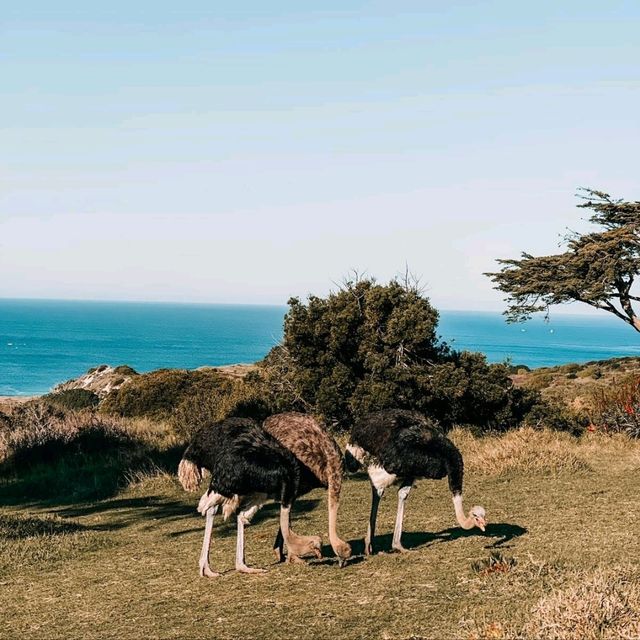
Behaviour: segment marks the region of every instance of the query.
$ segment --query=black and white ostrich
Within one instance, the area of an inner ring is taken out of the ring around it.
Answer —
[[[345,459],[348,470],[355,471],[361,464],[366,467],[372,487],[372,500],[369,524],[365,541],[365,551],[366,555],[372,554],[376,520],[379,502],[386,488],[392,485],[398,485],[398,506],[392,544],[393,550],[406,551],[401,543],[404,505],[415,480],[420,478],[437,479],[448,477],[449,487],[452,493],[456,519],[463,529],[478,527],[484,532],[486,524],[485,508],[475,505],[466,517],[462,505],[463,461],[460,451],[441,431],[435,422],[414,411],[390,409],[369,414],[357,421],[353,428]]]
[[[291,532],[289,521],[291,507],[299,491],[301,467],[295,456],[252,420],[243,418],[230,418],[199,430],[185,452],[179,466],[178,476],[183,488],[189,491],[196,491],[201,480],[203,468],[211,472],[210,486],[200,499],[198,511],[206,517],[205,533],[199,562],[200,576],[214,577],[221,574],[212,571],[209,564],[209,550],[214,516],[221,506],[225,520],[237,511],[237,541],[235,565],[236,570],[247,573],[257,573],[265,570],[248,567],[245,562],[244,551],[244,528],[259,509],[270,499],[280,502],[280,528],[289,551],[297,556],[318,555],[321,544],[320,537],[299,537]]]

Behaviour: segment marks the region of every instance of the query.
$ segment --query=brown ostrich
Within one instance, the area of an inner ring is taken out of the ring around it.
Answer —
[[[319,424],[313,417],[301,413],[289,412],[272,416],[263,423],[263,428],[286,449],[292,452],[301,464],[301,479],[297,495],[301,495],[317,487],[328,488],[328,519],[330,543],[342,567],[351,555],[351,546],[339,537],[337,531],[337,515],[344,468],[342,453],[336,442]],[[274,546],[274,551],[278,560],[283,561],[283,535],[279,529]],[[289,547],[288,561],[300,560]],[[304,540],[313,540],[313,537],[296,536]]]

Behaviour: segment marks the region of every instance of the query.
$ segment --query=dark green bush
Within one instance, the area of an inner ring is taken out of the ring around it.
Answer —
[[[357,416],[367,412],[392,407],[415,409],[439,419],[445,427],[455,424],[471,424],[486,429],[504,429],[519,424],[539,398],[535,392],[514,388],[507,365],[489,365],[482,354],[452,351],[437,335],[438,313],[416,288],[396,281],[383,286],[369,279],[346,282],[344,288],[324,298],[311,296],[305,304],[295,297],[289,301],[289,311],[285,319],[284,346],[273,352],[261,367],[268,372],[270,357],[279,362],[275,368],[285,372],[285,376],[271,376],[284,381],[285,389],[278,396],[284,405],[303,407],[323,415],[328,424],[347,429]]]
[[[99,403],[99,396],[91,391],[84,389],[69,389],[52,393],[42,397],[45,401],[65,409],[74,410],[91,409],[96,407]]]
[[[135,376],[139,375],[137,371],[131,367],[127,365],[121,365],[114,368],[114,373],[123,376]]]
[[[556,430],[569,432],[575,435],[582,433],[588,425],[589,421],[586,415],[579,414],[571,410],[566,404],[555,401],[538,399],[532,405],[530,409],[524,418],[523,423],[528,426],[539,428],[544,427]]]

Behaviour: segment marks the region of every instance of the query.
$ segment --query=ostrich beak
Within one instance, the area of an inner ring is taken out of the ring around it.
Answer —
[[[338,564],[339,568],[344,568],[347,564],[347,559],[345,558],[339,558],[338,560]]]
[[[484,532],[485,532],[487,523],[485,518],[478,518],[477,523],[478,528],[482,529],[480,530]]]

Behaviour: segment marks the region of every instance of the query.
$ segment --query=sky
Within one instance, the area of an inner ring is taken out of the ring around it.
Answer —
[[[325,294],[353,268],[387,281],[406,268],[420,276],[433,303],[443,309],[502,309],[501,296],[482,273],[496,268],[495,258],[555,253],[565,229],[587,230],[584,211],[575,208],[577,187],[594,187],[628,200],[639,200],[638,151],[640,140],[640,4],[629,1],[497,2],[407,1],[186,1],[26,2],[4,5],[0,17],[0,297],[284,304],[290,295]]]

